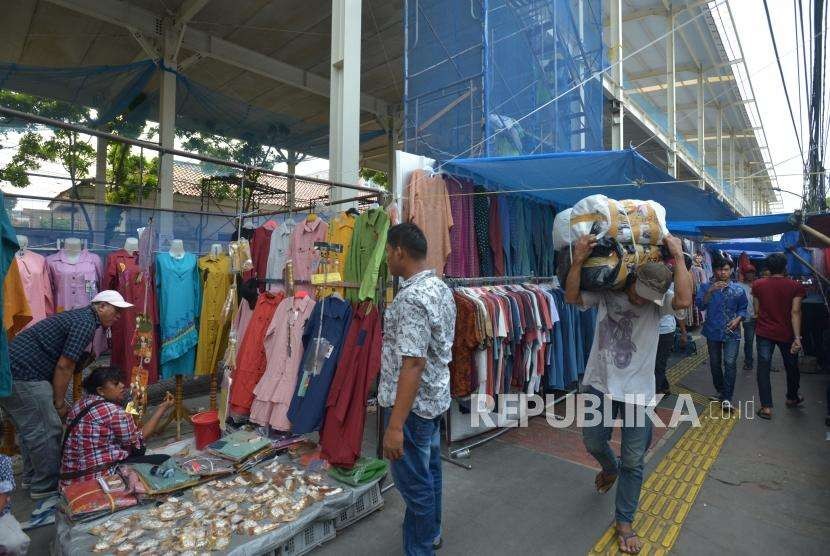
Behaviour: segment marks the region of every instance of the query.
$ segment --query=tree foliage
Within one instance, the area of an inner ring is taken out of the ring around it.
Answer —
[[[107,160],[107,186],[106,199],[109,203],[130,205],[148,197],[150,193],[158,189],[159,157],[154,157],[148,160],[140,155],[132,154],[128,145],[121,143],[112,143],[108,145]]]
[[[389,189],[389,182],[387,173],[368,168],[361,168],[359,171],[359,177],[371,182],[378,186]]]

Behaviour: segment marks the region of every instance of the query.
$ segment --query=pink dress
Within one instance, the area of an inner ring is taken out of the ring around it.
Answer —
[[[243,299],[239,307],[233,327],[236,331],[237,350],[241,344],[242,340],[253,315],[253,309],[251,309],[248,301]],[[238,350],[237,355],[237,361],[238,363],[240,353]]]
[[[274,430],[289,431],[291,427],[287,414],[295,389],[299,368],[303,354],[302,338],[305,325],[310,317],[315,304],[311,297],[297,298],[290,297],[283,300],[277,308],[266,332],[264,341],[267,363],[265,372],[254,390],[255,398],[251,406],[250,421],[262,425],[270,425]]]
[[[316,272],[319,262],[319,251],[315,250],[314,243],[326,241],[328,226],[329,225],[318,217],[310,222],[306,220],[298,224],[292,234],[290,242],[289,257],[293,262],[294,276],[295,280],[310,280],[312,274]]]
[[[46,257],[49,274],[53,289],[54,308],[56,313],[88,306],[93,298],[101,288],[103,273],[103,266],[99,256],[85,249],[80,252],[78,260],[72,263],[63,248],[56,253]],[[100,355],[107,350],[108,344],[104,328],[97,328],[92,345],[95,355]]]
[[[32,313],[32,319],[23,329],[27,328],[55,312],[51,282],[45,257],[30,250],[17,252],[16,261],[26,297]]]

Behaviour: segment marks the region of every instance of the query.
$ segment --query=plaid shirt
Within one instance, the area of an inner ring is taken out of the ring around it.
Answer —
[[[44,319],[18,334],[9,344],[9,357],[12,376],[15,381],[52,381],[55,368],[60,357],[64,356],[76,363],[90,345],[100,321],[93,308],[89,306],[82,308],[63,312]]]
[[[108,401],[97,405],[83,416],[80,421],[69,433],[62,456],[61,474],[96,468],[105,464],[122,461],[131,455],[133,449],[138,449],[144,444],[143,436],[131,417],[119,406]],[[88,395],[75,403],[67,415],[67,423],[71,423],[82,410],[97,400],[104,400],[100,395]],[[64,487],[72,483],[108,475],[112,468],[92,472],[81,477],[62,481],[60,486]]]

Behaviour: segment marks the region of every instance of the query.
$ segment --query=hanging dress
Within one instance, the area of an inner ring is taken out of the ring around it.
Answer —
[[[108,256],[104,280],[104,287],[117,291],[122,294],[126,301],[133,304],[132,308],[123,309],[119,319],[111,328],[112,341],[111,354],[111,363],[122,370],[124,377],[128,384],[132,382],[132,373],[134,368],[139,366],[140,361],[135,348],[137,321],[138,315],[145,315],[155,327],[158,323],[156,308],[156,292],[151,275],[140,268],[138,261],[138,255],[119,248]],[[145,361],[143,367],[148,373],[148,385],[158,381],[158,349],[153,349],[149,361]],[[158,345],[157,340],[154,345]]]
[[[255,398],[251,406],[250,421],[262,425],[269,425],[276,430],[289,431],[291,427],[287,414],[295,389],[299,367],[303,356],[303,336],[305,325],[311,315],[316,302],[309,296],[299,298],[290,297],[283,300],[277,308],[265,335],[265,348],[267,363],[265,372],[254,390]]]
[[[217,359],[224,351],[223,346],[226,342],[228,336],[221,329],[221,313],[228,291],[232,285],[231,262],[229,256],[222,254],[217,256],[208,255],[199,259],[198,264],[203,287],[201,313],[199,321],[199,337],[196,364],[196,375],[206,375],[216,371]],[[217,342],[220,348],[217,351]]]
[[[196,346],[198,342],[197,320],[201,304],[201,289],[197,259],[192,253],[185,253],[181,259],[176,259],[168,253],[159,253],[156,257],[156,285],[158,298],[161,342],[160,356],[161,378],[167,379],[178,375],[193,376],[196,358]]]
[[[54,313],[54,307],[52,286],[45,257],[28,249],[18,252],[15,258],[24,289],[32,314],[32,319],[26,328]]]

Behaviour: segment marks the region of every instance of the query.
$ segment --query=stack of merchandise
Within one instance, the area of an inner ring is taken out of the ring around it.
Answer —
[[[593,234],[597,239],[597,244],[590,257],[583,266],[581,280],[582,289],[590,291],[621,290],[625,288],[629,278],[640,266],[649,262],[658,262],[668,259],[668,254],[662,244],[664,238],[669,234],[666,224],[665,208],[653,201],[628,200],[616,201],[601,195],[592,195],[578,202],[573,208],[561,212],[555,217],[553,234],[554,246],[559,253],[557,273],[561,283],[564,284],[571,264],[570,246],[584,235]]]
[[[320,473],[307,473],[293,466],[275,461],[261,469],[231,478],[216,480],[195,488],[178,498],[170,497],[162,504],[152,509],[114,517],[90,529],[89,533],[94,536],[92,551],[98,553],[136,554],[220,550],[225,550],[234,545],[246,542],[244,538],[262,535],[278,529],[298,520],[313,505],[326,499],[343,493],[343,489],[332,484]]]

